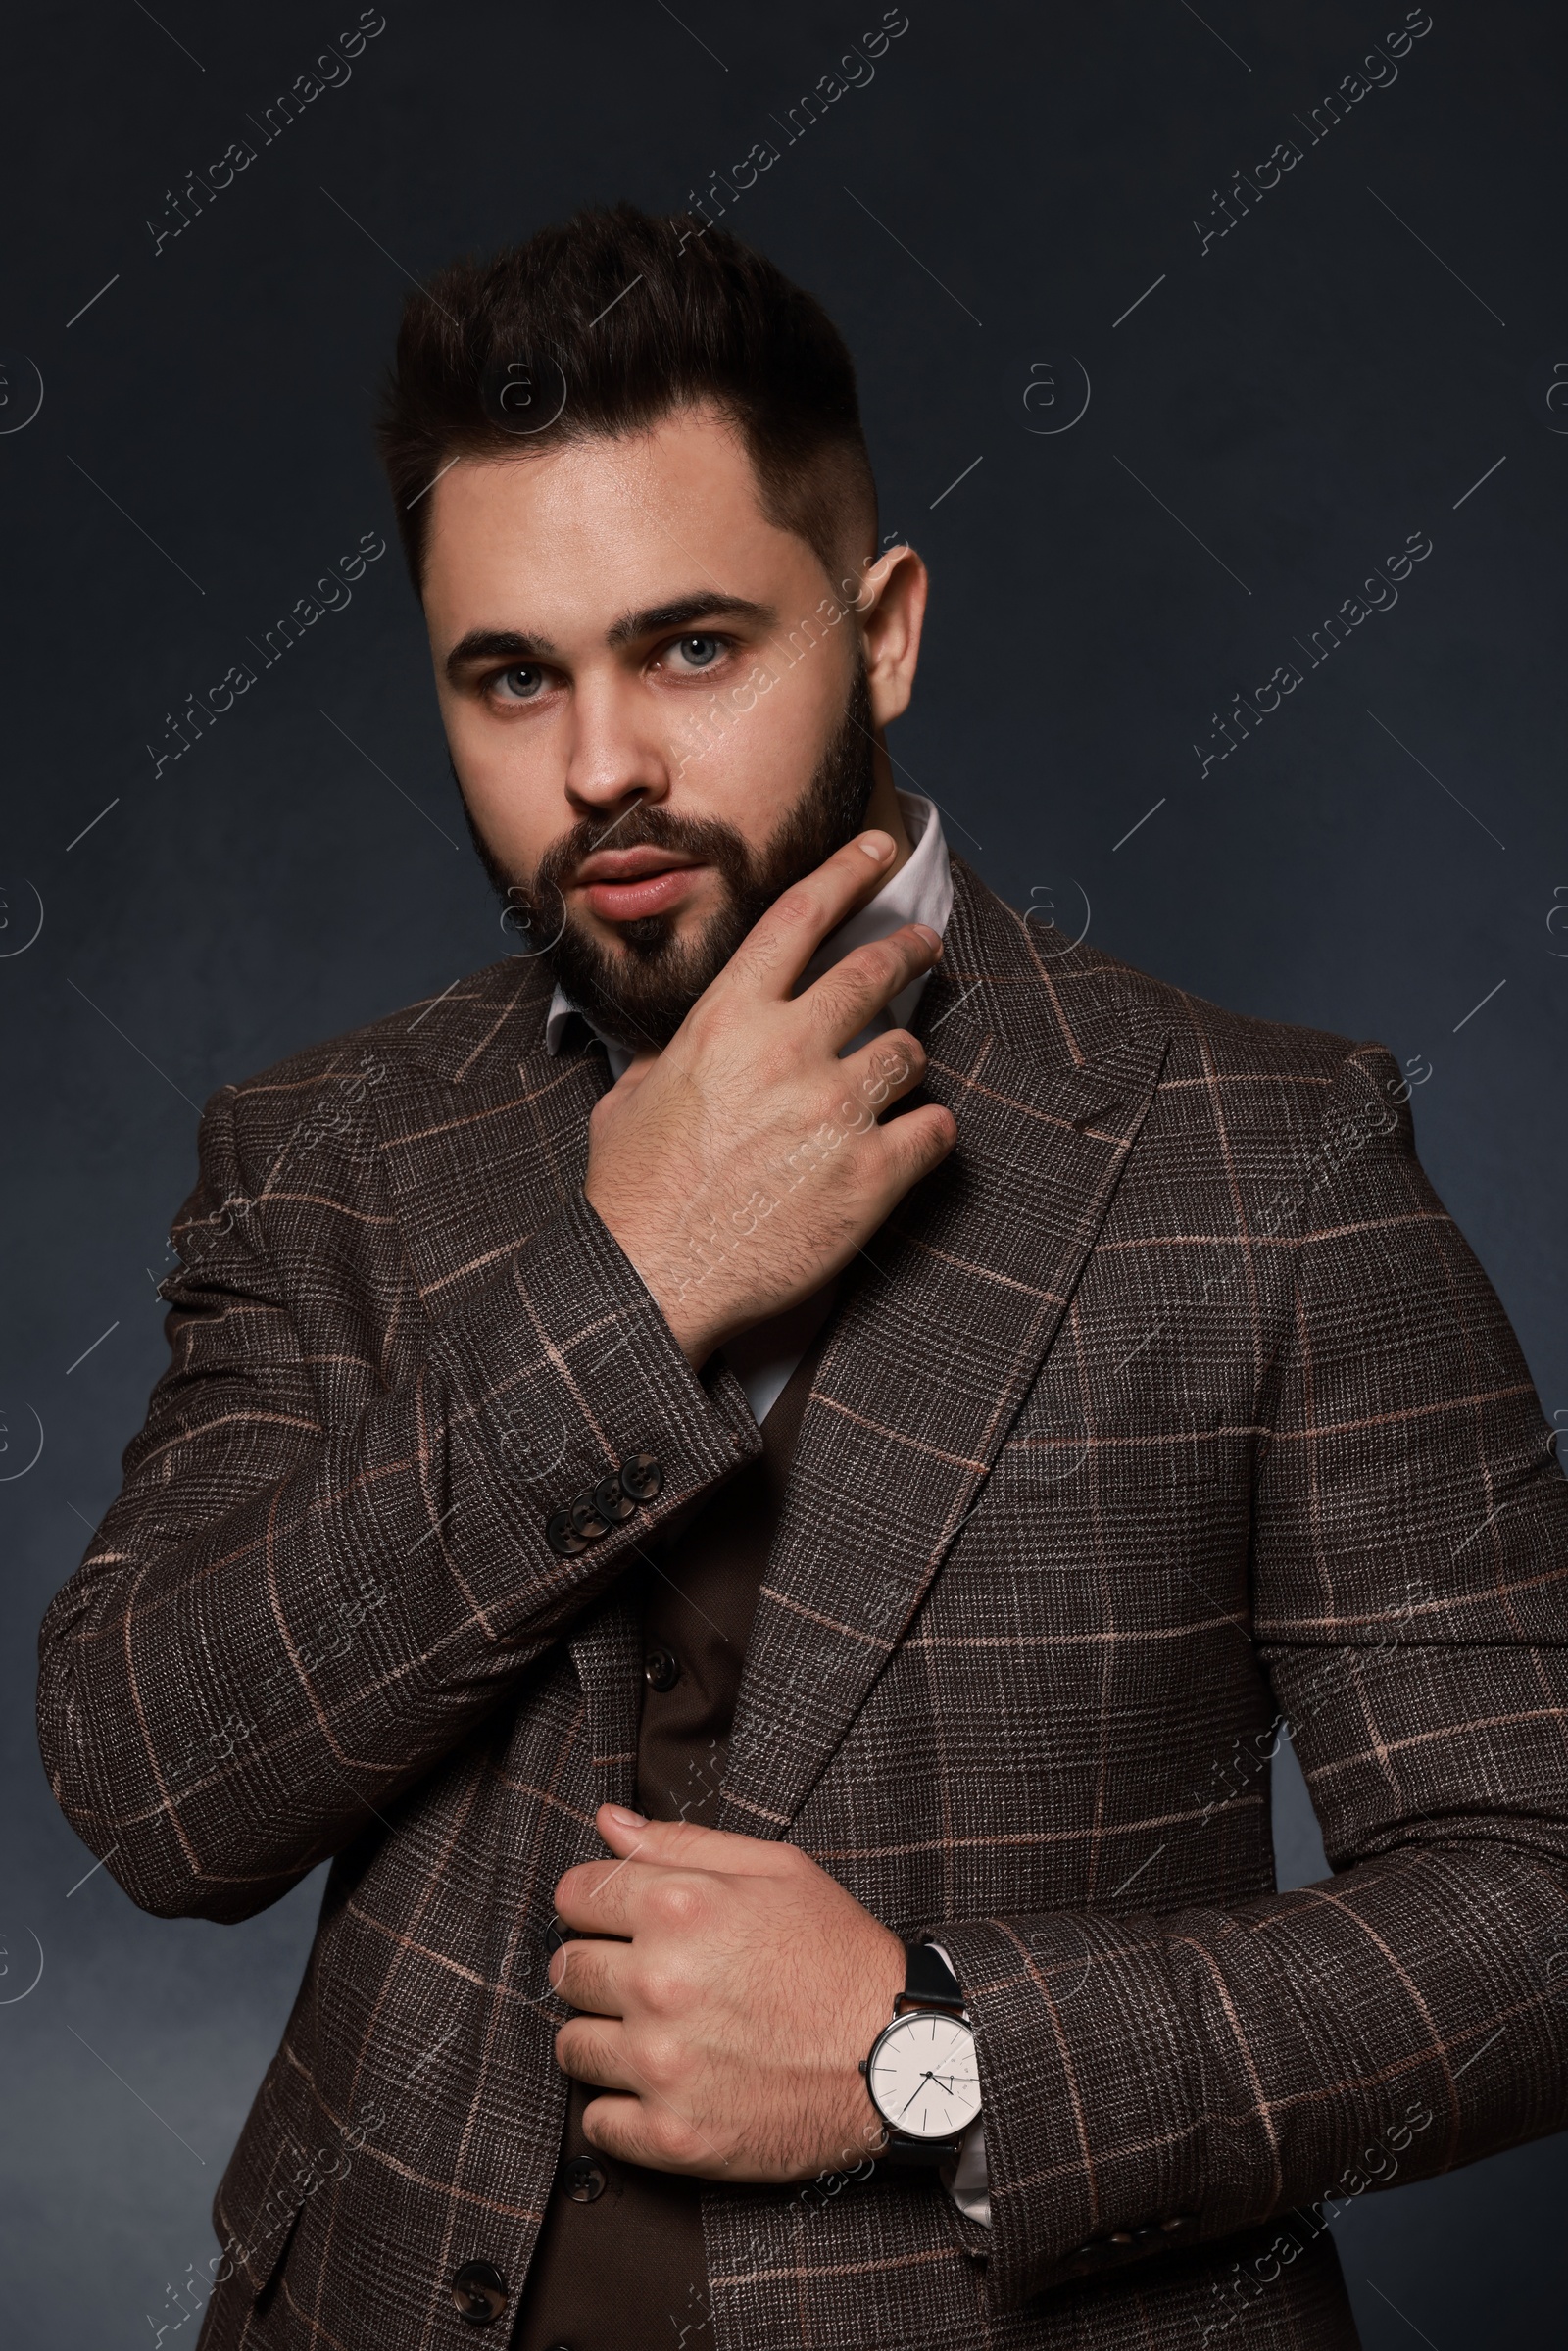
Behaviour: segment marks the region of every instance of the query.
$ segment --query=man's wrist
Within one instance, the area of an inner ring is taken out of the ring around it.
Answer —
[[[864,1989],[863,2003],[858,2003],[854,2044],[858,2051],[853,2085],[847,2093],[847,2110],[854,2119],[852,2162],[866,2155],[879,2156],[884,2150],[888,2135],[886,2126],[870,2095],[865,2058],[881,2030],[893,2014],[905,1982],[906,1959],[905,1945],[892,1930],[882,1927],[876,1964],[866,1966],[858,1979]]]
[[[640,1235],[616,1215],[613,1206],[596,1197],[591,1173],[583,1188],[586,1200],[643,1284],[693,1370],[698,1372],[725,1336],[700,1298],[701,1277],[691,1278],[662,1271]]]

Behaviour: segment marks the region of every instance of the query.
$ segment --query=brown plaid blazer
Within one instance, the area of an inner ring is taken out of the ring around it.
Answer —
[[[984,2084],[994,2227],[967,2222],[930,2177],[704,2194],[710,2308],[671,2315],[671,2349],[1261,2345],[1324,2351],[1355,2340],[1321,2199],[1448,2168],[1568,2122],[1568,1494],[1519,1349],[1485,1276],[1420,1171],[1396,1066],[1382,1047],[1236,1017],[1018,918],[957,863],[947,955],[920,1007],[933,1095],[955,1109],[961,1142],[864,1252],[815,1380],[745,1664],[720,1825],[797,1841],[898,1932],[937,1931],[972,1999]],[[216,2200],[222,2255],[204,2344],[430,2351],[473,2339],[448,2290],[460,2263],[492,2261],[516,2296],[551,2187],[564,2109],[543,1946],[558,1874],[596,1851],[594,1804],[630,1795],[640,1690],[640,1630],[616,1580],[667,1523],[760,1445],[733,1375],[697,1376],[581,1192],[588,1111],[608,1081],[600,1049],[548,1057],[540,967],[506,959],[435,999],[212,1097],[169,1292],[172,1356],[104,1524],[43,1628],[42,1742],[59,1801],[134,1900],[158,1914],[241,1920],[335,1856],[299,1999]],[[1284,1895],[1273,1887],[1266,1759],[1285,1716],[1305,1769],[1335,1876]],[[543,1533],[549,1513],[638,1449],[662,1462],[662,1494],[579,1558],[558,1559]]]

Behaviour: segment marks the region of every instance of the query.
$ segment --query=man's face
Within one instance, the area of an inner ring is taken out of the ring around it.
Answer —
[[[743,443],[713,413],[684,413],[634,438],[588,441],[514,459],[462,458],[435,484],[423,596],[446,732],[477,845],[499,891],[526,905],[531,948],[543,951],[575,1000],[634,1050],[663,1043],[772,898],[858,829],[872,785],[873,716],[858,621],[843,610],[809,546],[765,518]]]

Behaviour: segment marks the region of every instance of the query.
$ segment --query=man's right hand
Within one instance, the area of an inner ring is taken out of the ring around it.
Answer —
[[[893,1030],[841,1060],[841,1050],[942,954],[937,933],[915,924],[851,952],[797,998],[791,994],[820,942],[874,893],[895,853],[886,833],[859,836],[787,892],[763,915],[660,1054],[639,1056],[591,1113],[586,1197],[650,1290],[694,1368],[728,1339],[808,1298],[847,1263],[911,1187],[954,1149],[957,1126],[947,1108],[927,1103],[882,1126],[877,1115],[921,1082],[924,1051],[908,1031]]]

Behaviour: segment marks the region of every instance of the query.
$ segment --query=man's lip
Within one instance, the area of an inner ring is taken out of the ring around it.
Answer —
[[[652,872],[599,878],[586,884],[584,894],[589,909],[602,920],[612,923],[637,920],[671,913],[688,900],[704,869],[700,866],[664,863]]]
[[[590,854],[578,866],[573,878],[576,885],[583,886],[596,882],[626,883],[668,870],[686,869],[701,862],[695,857],[650,844],[621,849],[598,851]]]

